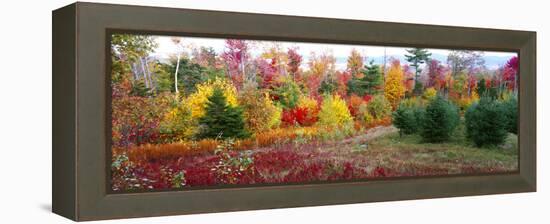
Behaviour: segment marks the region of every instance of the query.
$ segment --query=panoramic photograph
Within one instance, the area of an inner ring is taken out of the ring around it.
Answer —
[[[518,171],[518,98],[519,62],[517,53],[451,49],[439,49],[256,40],[125,34],[112,34],[110,47],[111,123],[111,137],[110,186],[113,191],[190,189],[209,187],[362,181],[390,178],[463,175],[498,174]]]

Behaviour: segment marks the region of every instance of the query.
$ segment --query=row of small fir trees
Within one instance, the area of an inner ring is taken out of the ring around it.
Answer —
[[[435,98],[430,100],[424,108],[418,103],[412,103],[409,101],[402,102],[393,114],[393,123],[399,130],[400,135],[419,134],[424,142],[429,142],[434,143],[448,141],[459,124],[461,120],[459,110],[455,105],[438,94]],[[475,103],[467,109],[464,116],[465,124],[466,137],[478,147],[497,145],[503,144],[509,132],[517,135],[517,99],[514,97],[504,100],[499,100],[489,95],[483,95],[479,101]]]

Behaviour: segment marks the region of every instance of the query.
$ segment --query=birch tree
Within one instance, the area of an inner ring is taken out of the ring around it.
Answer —
[[[174,75],[174,84],[175,92],[178,93],[178,78],[177,76],[179,71],[179,67],[181,56],[182,47],[181,46],[181,38],[177,37],[174,37],[171,39],[174,44],[175,45],[176,45],[177,52],[176,53],[177,56],[176,67]]]

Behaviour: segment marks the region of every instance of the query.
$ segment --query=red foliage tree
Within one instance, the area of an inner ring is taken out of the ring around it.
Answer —
[[[347,86],[348,82],[352,79],[352,73],[351,73],[348,71],[337,71],[336,74],[337,88],[337,92],[340,96],[344,97],[347,95],[347,91],[348,87]]]
[[[274,59],[271,63],[266,61],[266,60],[260,58],[258,59],[257,60],[257,66],[259,75],[262,79],[261,86],[262,88],[271,89],[273,88],[275,83],[273,82],[275,81],[278,74],[277,69],[275,66]]]
[[[290,48],[287,53],[288,57],[288,63],[287,65],[289,73],[293,76],[295,81],[299,82],[303,81],[300,73],[300,66],[302,62],[303,59],[301,55],[297,52],[298,48]]]
[[[323,80],[321,76],[317,75],[309,75],[305,81],[305,84],[308,89],[309,89],[310,93],[311,96],[317,99],[318,98],[320,98],[319,89]]]
[[[228,71],[227,70],[228,75],[231,79],[237,89],[240,89],[244,80],[246,63],[248,59],[248,45],[245,40],[233,39],[227,39],[225,42],[226,46],[226,50],[220,55],[224,60],[226,62]]]
[[[428,71],[427,69],[428,80],[426,86],[427,87],[434,87],[435,89],[439,89],[443,86],[440,85],[442,80],[444,83],[445,75],[446,71],[447,73],[447,68],[441,64],[441,62],[437,60],[433,59],[428,63]]]
[[[374,96],[370,95],[367,94],[363,96],[363,99],[367,104],[373,97]]]
[[[281,120],[286,125],[295,125],[297,124],[303,126],[307,126],[312,125],[317,121],[317,117],[312,115],[316,112],[312,111],[311,111],[307,108],[296,107],[296,108],[285,110],[283,112]]]
[[[518,75],[519,61],[517,56],[515,56],[510,59],[509,59],[504,67],[503,74],[503,81],[505,81],[507,87],[511,90],[515,90],[518,77],[516,76]]]
[[[409,65],[406,64],[402,66],[404,77],[403,81],[407,92],[412,92],[412,91],[414,87],[414,74],[411,70]]]

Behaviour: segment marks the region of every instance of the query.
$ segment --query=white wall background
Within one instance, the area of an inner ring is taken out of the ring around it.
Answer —
[[[206,0],[112,0],[99,2],[247,12],[401,22],[527,30],[538,31],[538,59],[538,186],[539,192],[534,193],[438,199],[284,209],[135,219],[126,220],[104,221],[100,223],[254,223],[456,223],[548,223],[548,209],[550,196],[549,181],[550,160],[548,151],[550,142],[544,134],[550,132],[549,108],[550,100],[550,83],[547,64],[549,60],[550,27],[547,23],[550,17],[545,1],[519,0],[484,1],[476,0],[433,1],[419,0],[362,1],[358,0],[309,1],[291,0],[264,1],[252,0],[246,1],[232,0],[228,1]],[[71,0],[16,0],[0,2],[0,39],[0,141],[0,223],[70,223],[67,219],[50,213],[51,201],[51,10],[70,4]]]

